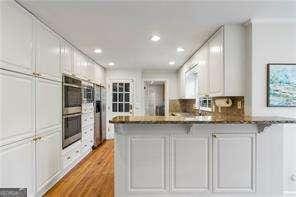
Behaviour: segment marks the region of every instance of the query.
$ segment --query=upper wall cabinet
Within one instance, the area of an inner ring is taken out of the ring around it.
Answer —
[[[245,28],[241,25],[224,25],[209,41],[209,80],[210,84],[209,89],[209,94],[212,96],[245,96],[244,87],[244,81],[245,53]]]
[[[63,72],[63,73],[71,75],[72,73],[73,75],[73,49],[70,45],[65,42],[61,42],[61,65]]]
[[[244,81],[245,49],[245,31],[243,25],[225,25],[216,32],[202,48],[198,50],[196,54],[187,62],[184,65],[179,71],[180,94],[181,98],[186,98],[184,90],[186,82],[185,74],[187,70],[192,68],[192,66],[197,65],[198,67],[197,71],[198,81],[198,86],[197,90],[199,95],[222,96],[245,96],[244,87]]]
[[[94,81],[99,84],[103,86],[106,86],[105,75],[105,69],[102,67],[98,65],[95,65],[94,68],[94,72],[95,74],[94,79],[95,77]]]
[[[0,52],[0,68],[3,68],[20,72],[30,74],[33,72],[34,68],[33,68],[32,44],[33,40],[32,29],[32,17],[25,12],[19,5],[12,1],[0,1],[1,14],[0,21],[1,32],[0,41],[1,47]]]
[[[60,57],[60,42],[58,37],[49,29],[40,23],[41,22],[34,21],[34,26],[36,37],[36,72],[41,75],[41,76],[49,79],[61,81],[62,75],[61,76]]]
[[[209,73],[208,78],[209,76],[209,94],[212,96],[222,96],[223,94],[224,80],[224,76],[223,55],[223,29],[220,29],[210,40],[208,44],[209,44],[209,62],[208,67]]]
[[[73,74],[81,78],[86,74],[82,73],[84,72],[84,67],[87,67],[87,62],[84,61],[84,57],[83,56],[78,50],[74,50],[74,54],[73,52],[74,58],[74,70]]]

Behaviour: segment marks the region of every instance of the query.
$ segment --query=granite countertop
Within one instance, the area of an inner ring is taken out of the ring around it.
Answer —
[[[190,117],[176,116],[118,116],[109,121],[110,123],[119,124],[275,124],[292,123],[296,123],[296,119],[280,117],[261,117],[239,116],[194,116]]]

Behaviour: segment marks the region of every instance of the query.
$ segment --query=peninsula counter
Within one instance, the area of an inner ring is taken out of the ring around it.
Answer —
[[[294,173],[290,173],[289,177],[285,177],[286,173],[284,167],[288,156],[285,152],[286,148],[284,142],[286,124],[296,123],[296,119],[291,119],[276,117],[220,116],[204,116],[188,117],[160,116],[118,116],[109,121],[115,125],[115,197],[122,197],[241,197],[280,197],[290,195],[296,195],[296,165]],[[287,192],[284,186],[288,181],[292,186]],[[295,194],[293,189],[293,182],[295,186]]]

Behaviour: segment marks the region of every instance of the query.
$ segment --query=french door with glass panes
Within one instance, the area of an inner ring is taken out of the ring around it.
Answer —
[[[112,103],[111,108],[112,114],[113,116],[118,115],[133,115],[134,109],[133,110],[134,85],[132,80],[115,80],[117,81],[112,81],[111,85],[112,95]]]

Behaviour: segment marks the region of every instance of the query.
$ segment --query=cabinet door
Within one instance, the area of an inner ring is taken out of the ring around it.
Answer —
[[[28,196],[34,196],[35,164],[35,144],[32,139],[27,139],[22,141],[21,141],[5,146],[0,147],[0,188],[27,188],[27,192]]]
[[[95,74],[94,71],[94,63],[92,61],[88,61],[87,70],[87,78],[88,80],[92,80],[93,82]]]
[[[167,191],[167,183],[168,181],[166,176],[168,175],[168,148],[167,137],[157,136],[145,136],[141,137],[130,137],[128,154],[129,152],[129,164],[128,162],[129,170],[128,174],[129,178],[129,189],[131,192],[136,191],[145,191],[150,192],[163,191]]]
[[[62,117],[61,113],[62,107],[62,85],[60,82],[56,82],[49,80],[38,78],[36,81],[36,132],[37,134],[51,130],[54,128],[60,128],[62,123]]]
[[[83,55],[79,52],[80,51],[74,50],[74,74],[79,77],[82,78],[83,78],[84,67],[87,67],[87,64],[84,64],[84,60]]]
[[[64,43],[61,44],[61,66],[63,69],[63,73],[71,75],[72,73],[73,75],[73,48],[68,44],[64,42]]]
[[[43,186],[52,180],[59,172],[61,168],[61,135],[61,130],[58,130],[53,133],[43,136],[41,136],[41,139],[36,141],[36,171],[37,191],[41,190]]]
[[[51,32],[48,28],[39,23],[40,22],[35,21],[34,26],[36,34],[36,72],[45,78],[61,81],[62,78],[60,64],[60,43],[58,37]]]
[[[209,84],[208,67],[208,45],[206,45],[200,50],[199,54],[198,67],[198,94],[204,96],[209,94],[208,88],[209,90]]]
[[[255,165],[255,134],[217,134],[213,136],[213,190],[216,192],[254,192],[254,183],[255,179],[254,175]]]
[[[195,191],[207,191],[209,186],[208,184],[209,168],[209,148],[209,139],[208,135],[204,136],[173,136],[171,142],[172,151],[171,149],[171,155],[172,173],[171,182],[173,191],[186,191],[190,192]]]
[[[11,142],[26,138],[35,135],[35,114],[35,81],[34,77],[3,70],[0,69],[0,134],[0,145],[7,144]]]
[[[22,8],[13,1],[0,1],[1,12],[0,23],[1,27],[1,31],[0,42],[1,46],[0,53],[0,67],[3,68],[29,74],[32,74],[33,70],[32,53],[32,19],[30,15],[25,12],[23,8]]]
[[[223,52],[223,30],[221,30],[215,34],[213,38],[209,41],[209,88],[211,96],[223,96],[224,92],[224,73]]]
[[[94,66],[95,74],[94,81],[95,81],[100,84],[104,86],[106,85],[105,76],[105,69],[102,67],[96,64]]]

